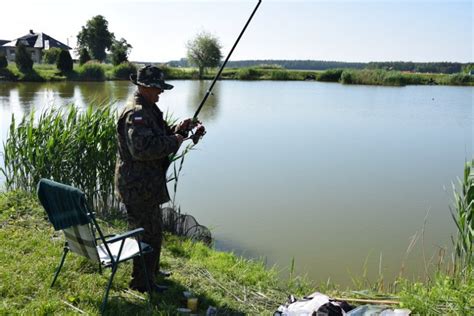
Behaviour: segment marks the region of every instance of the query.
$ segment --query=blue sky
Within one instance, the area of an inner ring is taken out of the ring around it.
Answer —
[[[422,0],[402,1],[292,1],[264,0],[259,10],[231,59],[302,59],[352,61],[451,61],[468,62],[473,61],[473,1],[426,1]],[[77,34],[86,21],[95,15],[102,14],[109,22],[109,28],[118,38],[123,37],[134,46],[130,59],[140,61],[165,61],[182,58],[186,55],[185,43],[200,31],[208,31],[218,37],[223,45],[224,56],[228,52],[257,1],[204,0],[172,1],[159,0],[135,1],[120,0],[116,1],[106,0],[59,1],[55,0],[34,1],[16,0],[2,5],[13,14],[3,15],[0,21],[0,39],[12,39],[26,34],[30,29],[47,33],[59,40],[74,46]]]

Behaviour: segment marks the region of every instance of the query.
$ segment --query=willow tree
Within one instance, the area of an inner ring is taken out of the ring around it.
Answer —
[[[195,38],[187,42],[186,46],[187,48],[187,57],[190,64],[198,67],[199,71],[199,78],[202,79],[205,68],[210,67],[215,67],[219,66],[222,56],[221,49],[222,47],[217,37],[216,37],[209,33],[205,32],[201,32],[196,35]]]

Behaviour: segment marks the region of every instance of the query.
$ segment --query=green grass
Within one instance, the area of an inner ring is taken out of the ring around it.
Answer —
[[[35,64],[33,68],[30,72],[22,73],[17,67],[15,63],[9,63],[8,67],[7,67],[6,71],[8,71],[11,77],[15,81],[28,81],[33,82],[56,81],[61,81],[66,79],[66,77],[60,73],[54,65],[49,65]]]
[[[160,281],[170,286],[166,294],[153,296],[151,307],[142,298],[146,296],[127,288],[131,272],[131,263],[120,266],[115,278],[109,300],[108,314],[159,315],[175,314],[176,308],[185,306],[182,292],[189,289],[199,297],[200,313],[204,313],[209,305],[218,307],[221,314],[272,314],[290,293],[300,297],[317,290],[335,297],[386,299],[398,300],[400,305],[422,315],[452,314],[469,315],[474,307],[474,279],[471,272],[462,278],[437,272],[425,283],[400,279],[389,286],[381,286],[380,282],[368,283],[361,277],[351,288],[341,291],[336,285],[311,283],[308,279],[296,276],[290,271],[290,279],[282,281],[276,268],[267,268],[262,260],[248,260],[230,253],[216,251],[203,245],[167,235],[162,253],[162,267],[173,271],[172,278]],[[74,254],[69,255],[54,287],[49,286],[62,253],[63,237],[61,232],[55,232],[45,217],[45,213],[34,196],[20,191],[0,193],[0,276],[0,298],[0,314],[27,315],[70,314],[76,313],[70,305],[92,315],[98,314],[102,297],[110,273],[107,269],[101,276],[96,265]],[[98,221],[107,234],[125,230],[126,224],[121,218]]]
[[[63,237],[61,232],[55,232],[45,218],[45,214],[35,198],[28,193],[18,192],[0,193],[0,241],[2,245],[0,249],[0,295],[2,299],[0,306],[0,314],[13,314],[38,315],[72,313],[73,311],[66,303],[71,304],[90,314],[98,314],[102,297],[110,271],[105,271],[103,275],[98,274],[98,266],[74,254],[68,256],[54,289],[49,287],[54,271],[58,264],[62,253]],[[278,288],[277,270],[268,270],[261,261],[253,261],[241,258],[229,253],[215,251],[201,244],[167,236],[162,254],[162,267],[173,270],[173,276],[165,282],[172,288],[163,295],[153,297],[153,314],[174,314],[176,308],[184,306],[182,292],[189,289],[199,297],[200,312],[205,312],[209,305],[216,306],[223,312],[257,314],[272,311],[280,301],[284,301],[286,293]],[[131,263],[126,263],[120,267],[114,280],[109,307],[109,314],[150,314],[150,307],[142,300],[135,297],[144,295],[134,291],[129,291],[127,286],[131,273]],[[101,225],[109,233],[125,228],[125,222],[116,219],[113,225],[100,220]]]

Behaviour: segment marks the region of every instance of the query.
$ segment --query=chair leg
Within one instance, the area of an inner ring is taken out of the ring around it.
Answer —
[[[64,246],[64,250],[62,258],[60,264],[55,273],[53,280],[51,284],[51,286],[52,288],[54,284],[64,263],[65,259],[66,256],[69,250],[69,248],[65,247]]]
[[[113,279],[118,267],[118,264],[114,264],[112,267],[112,273],[109,280],[106,290],[105,294],[104,292],[104,297],[101,308],[101,314],[104,314],[106,307],[107,302],[110,288],[111,288],[112,283]]]

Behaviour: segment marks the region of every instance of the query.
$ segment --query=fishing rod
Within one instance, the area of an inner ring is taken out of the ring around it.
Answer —
[[[221,66],[213,81],[207,91],[200,104],[193,117],[193,121],[196,122],[198,121],[198,116],[201,110],[207,99],[211,93],[214,86],[216,82],[219,78],[224,68],[233,52],[235,48],[239,42],[246,29],[253,17],[256,12],[262,1],[263,0],[259,0],[251,15],[250,16],[241,32],[229,53],[228,54],[224,62]]]

